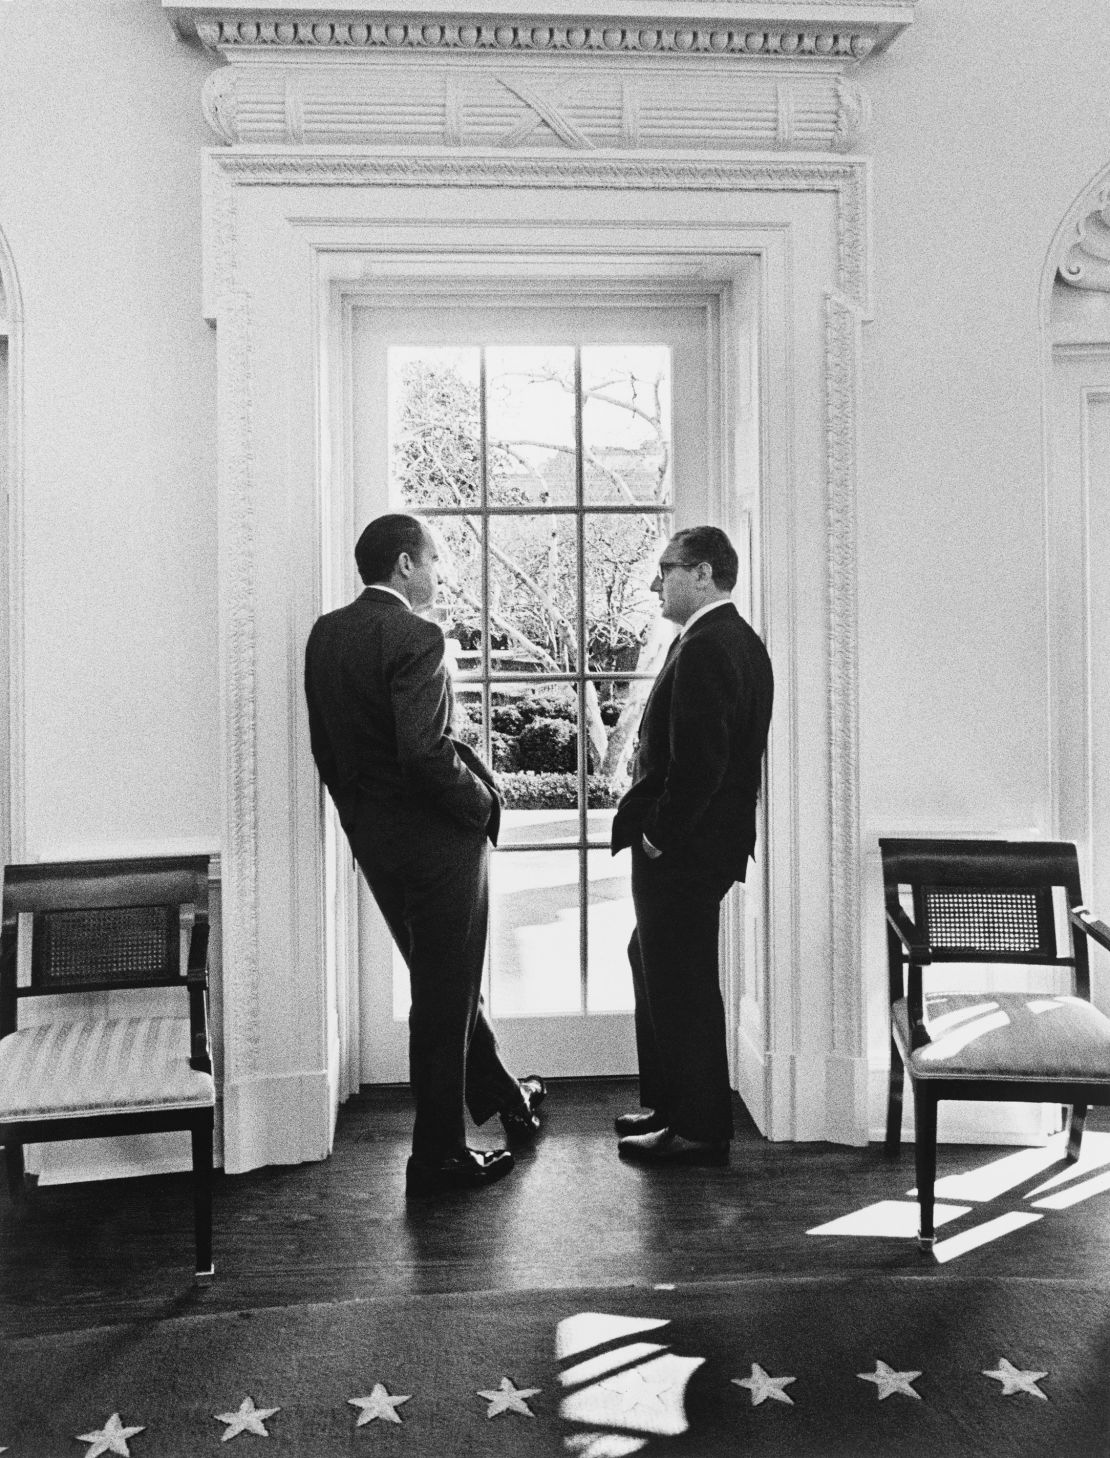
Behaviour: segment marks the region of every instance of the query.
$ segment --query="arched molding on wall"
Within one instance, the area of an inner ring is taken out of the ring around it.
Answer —
[[[1101,170],[1077,196],[1058,229],[1048,253],[1042,283],[1042,311],[1046,305],[1051,309],[1051,291],[1057,278],[1075,288],[1110,292],[1110,164]]]
[[[5,591],[0,607],[0,694],[0,755],[3,759],[6,809],[0,813],[0,845],[7,860],[19,860],[25,856],[23,705],[23,594],[22,503],[23,499],[22,412],[22,297],[11,248],[0,227],[0,351],[3,357],[0,372],[0,447],[3,451],[0,505],[0,535],[6,556]]]
[[[1110,857],[1098,850],[1110,828],[1110,782],[1101,766],[1110,744],[1102,725],[1110,681],[1099,662],[1110,644],[1110,605],[1105,584],[1110,584],[1110,519],[1099,484],[1110,472],[1110,164],[1106,165],[1077,193],[1046,250],[1040,283],[1039,310],[1042,370],[1042,423],[1049,686],[1046,749],[1054,834],[1079,845],[1086,899],[1103,905],[1110,890]],[[1100,990],[1096,965],[1095,999],[1110,1007],[1110,986]]]

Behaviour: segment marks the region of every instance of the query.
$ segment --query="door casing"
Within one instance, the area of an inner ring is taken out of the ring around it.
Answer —
[[[859,951],[859,898],[855,475],[862,322],[868,310],[867,160],[850,157],[701,158],[684,156],[578,157],[572,170],[552,152],[422,157],[388,154],[235,149],[208,153],[206,186],[206,306],[218,329],[221,662],[225,889],[225,1096],[228,1170],[326,1155],[339,1102],[358,1077],[344,1051],[342,977],[350,963],[338,846],[325,858],[325,819],[299,691],[304,640],[323,603],[335,601],[350,567],[332,553],[354,511],[336,464],[341,460],[347,296],[403,280],[482,289],[508,278],[526,289],[559,274],[581,287],[696,287],[722,301],[722,451],[729,469],[749,452],[759,461],[754,499],[726,491],[716,519],[740,537],[743,511],[757,513],[757,623],[769,645],[779,687],[766,771],[766,904],[754,910],[764,959],[727,959],[728,997],[736,1015],[737,1082],[754,1119],[771,1137],[866,1142],[868,1078]]]

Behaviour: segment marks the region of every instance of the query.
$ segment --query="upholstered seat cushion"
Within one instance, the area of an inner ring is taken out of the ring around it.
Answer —
[[[932,1041],[907,1056],[914,1077],[1052,1081],[1110,1080],[1110,1020],[1082,998],[1048,994],[929,995],[925,999],[926,1026]],[[909,1043],[909,1018],[906,998],[892,1005],[894,1027],[905,1055]]]
[[[52,1022],[20,1029],[0,1040],[0,1123],[51,1117],[70,1117],[107,1112],[142,1112],[214,1105],[213,1076],[189,1067],[189,1021],[179,1017],[135,1016]]]

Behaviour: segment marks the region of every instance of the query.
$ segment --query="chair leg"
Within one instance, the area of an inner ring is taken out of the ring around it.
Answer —
[[[930,1090],[914,1085],[915,1118],[915,1162],[920,1218],[918,1241],[922,1249],[931,1249],[935,1240],[934,1219],[934,1191],[936,1170],[937,1100]]]
[[[895,1038],[890,1039],[890,1068],[885,1146],[885,1154],[890,1157],[896,1157],[900,1151],[905,1074],[903,1062]]]
[[[1066,1157],[1069,1162],[1074,1162],[1079,1159],[1087,1110],[1087,1106],[1082,1104],[1074,1104],[1072,1108],[1069,1123]]]
[[[23,1150],[23,1145],[16,1143],[9,1143],[4,1146],[8,1186],[12,1201],[19,1201],[25,1195],[25,1172]]]
[[[196,1263],[195,1281],[199,1285],[206,1285],[211,1281],[214,1271],[212,1260],[212,1216],[213,1126],[210,1119],[205,1125],[191,1129],[195,1216]]]

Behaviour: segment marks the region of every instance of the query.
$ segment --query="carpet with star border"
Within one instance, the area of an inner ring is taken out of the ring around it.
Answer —
[[[1110,1284],[1025,1278],[946,1280],[893,1275],[860,1279],[766,1278],[672,1288],[623,1287],[356,1301],[220,1314],[194,1314],[4,1342],[0,1386],[0,1450],[18,1458],[72,1454],[159,1458],[219,1451],[306,1455],[388,1452],[410,1458],[521,1458],[560,1454],[581,1458],[715,1458],[742,1453],[778,1458],[858,1458],[882,1455],[964,1458],[1005,1453],[1008,1458],[1103,1458],[1110,1450]]]

